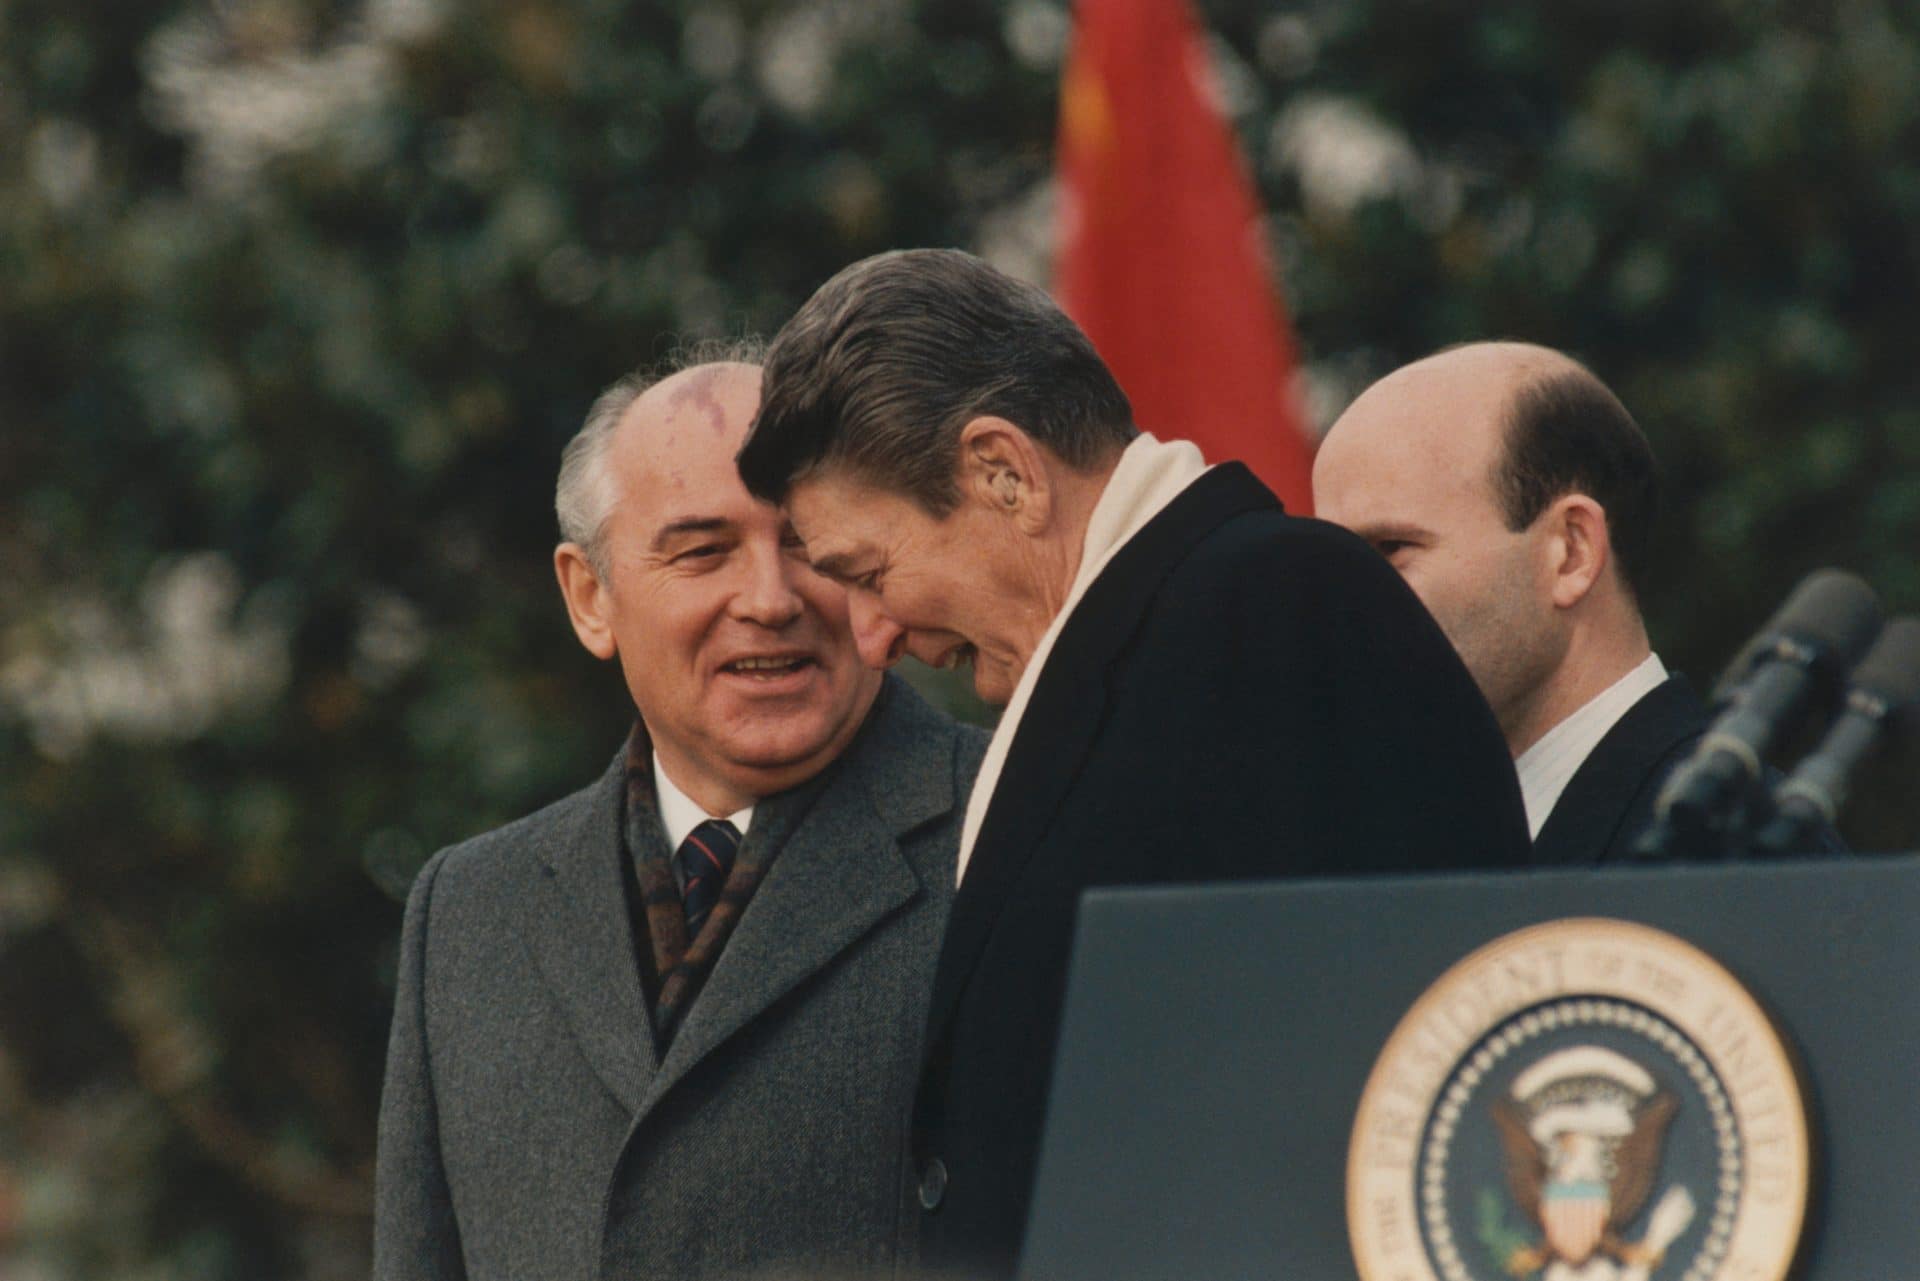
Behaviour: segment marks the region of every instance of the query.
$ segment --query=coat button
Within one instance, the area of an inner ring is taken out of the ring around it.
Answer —
[[[948,1173],[943,1161],[936,1157],[928,1161],[923,1168],[918,1187],[919,1203],[924,1210],[931,1212],[938,1208],[944,1197],[948,1182]]]

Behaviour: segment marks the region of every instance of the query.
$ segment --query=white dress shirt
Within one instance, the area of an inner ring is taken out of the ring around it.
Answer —
[[[653,770],[659,815],[667,836],[669,852],[676,852],[695,827],[711,818],[723,817],[732,824],[743,838],[748,829],[754,809],[752,805],[726,816],[713,816],[675,785],[662,768],[657,751],[653,757]],[[685,892],[678,858],[669,858],[676,881]]]
[[[1579,709],[1561,721],[1515,760],[1531,835],[1536,838],[1573,775],[1611,729],[1641,699],[1668,679],[1668,672],[1658,655],[1650,653],[1644,660]]]
[[[1056,640],[1083,595],[1118,550],[1209,468],[1198,447],[1187,441],[1162,442],[1143,432],[1124,451],[1089,519],[1078,570],[1066,600],[1031,655],[991,739],[968,804],[958,858],[956,884],[964,877],[973,847],[1020,720]]]

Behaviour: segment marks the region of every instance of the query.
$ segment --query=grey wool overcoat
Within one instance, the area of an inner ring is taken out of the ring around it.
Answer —
[[[374,1274],[378,1281],[570,1281],[577,1278],[858,1277],[889,1275],[907,1264],[915,1218],[906,1205],[908,1128],[933,967],[952,894],[958,829],[986,736],[955,725],[890,676],[868,721],[842,758],[812,783],[761,803],[747,838],[780,840],[779,853],[696,1000],[662,1053],[651,1032],[621,875],[623,770],[618,760],[597,783],[523,820],[441,852],[420,872],[407,907],[379,1135]]]

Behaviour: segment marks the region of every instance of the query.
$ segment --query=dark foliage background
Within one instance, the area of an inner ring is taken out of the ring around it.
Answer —
[[[364,1275],[373,1129],[399,911],[390,896],[433,848],[539,806],[594,774],[629,716],[619,682],[576,649],[552,587],[550,493],[558,452],[599,386],[685,340],[770,330],[839,265],[889,246],[959,243],[1044,280],[1051,240],[1049,159],[1066,12],[1053,2],[453,0],[0,1],[0,1273],[10,1278],[328,1278]],[[1920,609],[1920,401],[1912,327],[1920,280],[1920,12],[1911,2],[1722,0],[1538,5],[1211,0],[1221,88],[1273,210],[1269,230],[1308,363],[1302,386],[1322,424],[1375,375],[1446,342],[1507,334],[1573,349],[1615,386],[1655,439],[1674,492],[1648,608],[1667,659],[1706,678],[1806,568],[1833,562],[1865,572],[1895,609]],[[1867,848],[1920,843],[1913,760],[1884,762],[1849,831]]]

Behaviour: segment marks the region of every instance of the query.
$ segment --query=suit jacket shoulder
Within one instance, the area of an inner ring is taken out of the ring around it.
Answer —
[[[1157,823],[1144,809],[1137,845],[1207,835],[1209,850],[1194,850],[1191,877],[1511,864],[1525,859],[1524,817],[1515,780],[1492,715],[1431,617],[1383,559],[1349,531],[1288,514],[1238,465],[1214,469],[1186,491],[1117,555],[1062,632],[1002,776],[1018,806],[1029,776],[1013,761],[1037,769],[1044,790],[1080,795],[1104,764],[1137,780],[1129,790],[1165,818]],[[1046,770],[1075,771],[1055,788],[1045,788]],[[1077,742],[1083,749],[1073,768],[1035,757],[1069,758]],[[1427,848],[1409,846],[1407,835],[1425,830]],[[1275,855],[1290,832],[1296,849]]]
[[[431,901],[440,906],[469,900],[489,911],[506,895],[515,892],[543,866],[564,862],[589,848],[604,853],[609,843],[618,844],[624,774],[622,758],[617,754],[597,780],[529,814],[441,849],[418,874],[414,892],[421,893],[423,881]]]

